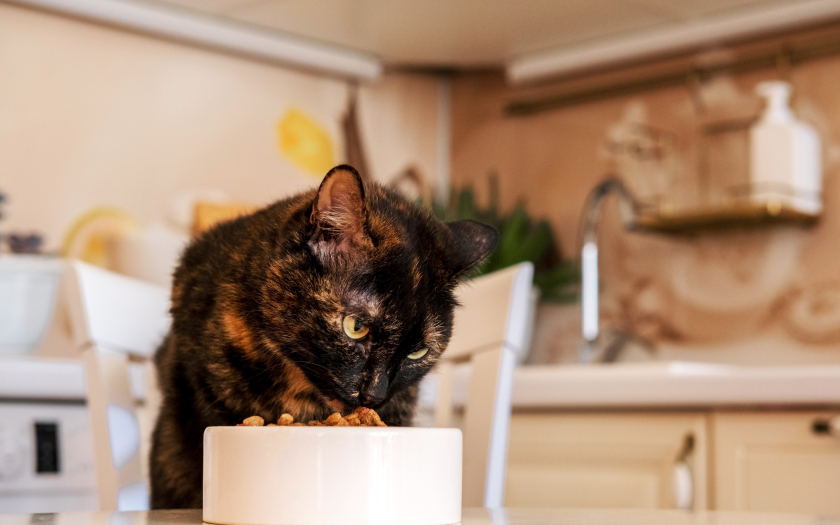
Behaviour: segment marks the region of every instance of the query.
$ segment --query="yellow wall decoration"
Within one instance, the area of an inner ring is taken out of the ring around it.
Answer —
[[[116,270],[115,241],[141,229],[141,224],[132,216],[119,208],[109,207],[96,207],[76,218],[65,234],[60,251],[61,256],[67,258],[76,258],[93,265],[109,269]]]
[[[278,132],[279,148],[282,154],[295,164],[313,176],[321,177],[335,165],[333,146],[329,135],[319,124],[306,114],[296,109],[290,109],[278,122],[277,128]]]

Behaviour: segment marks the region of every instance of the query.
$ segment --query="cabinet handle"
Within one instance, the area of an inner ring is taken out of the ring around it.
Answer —
[[[673,488],[676,508],[682,510],[691,510],[693,502],[694,487],[692,471],[688,464],[688,458],[694,452],[695,438],[691,433],[685,436],[683,445],[679,452],[675,461],[673,476]]]
[[[686,462],[682,461],[674,464],[674,487],[675,507],[680,510],[690,510],[693,502],[693,494],[694,490],[691,470]]]
[[[814,434],[821,435],[827,435],[840,438],[840,416],[836,416],[829,418],[822,418],[814,420],[811,427]]]

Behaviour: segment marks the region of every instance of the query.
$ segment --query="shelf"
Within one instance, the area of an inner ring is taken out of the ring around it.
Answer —
[[[725,208],[711,208],[691,210],[669,214],[647,214],[637,215],[635,219],[635,230],[676,235],[690,235],[715,231],[760,225],[795,225],[807,227],[815,225],[819,221],[820,215],[806,213],[775,201],[770,201],[765,203],[747,203]]]

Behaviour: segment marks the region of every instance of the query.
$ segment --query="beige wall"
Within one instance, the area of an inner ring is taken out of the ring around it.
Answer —
[[[652,340],[663,358],[718,360],[743,363],[840,362],[840,94],[840,56],[795,66],[790,77],[796,91],[795,110],[820,131],[824,145],[824,216],[817,228],[746,228],[730,233],[690,238],[625,232],[620,226],[614,204],[609,206],[601,232],[603,318],[611,323]],[[753,115],[762,107],[753,90],[757,81],[777,78],[777,71],[768,70],[742,76],[719,78],[701,85],[698,93],[707,106],[707,115],[699,116],[687,87],[653,90],[637,95],[612,98],[523,117],[504,117],[502,107],[525,92],[506,86],[500,74],[461,74],[453,83],[452,178],[456,183],[474,183],[482,196],[488,171],[499,172],[503,207],[508,208],[521,199],[533,214],[551,219],[567,256],[574,256],[577,226],[585,196],[592,187],[620,163],[604,146],[629,123],[646,124],[672,133],[676,142],[676,168],[668,181],[656,180],[657,173],[642,174],[630,182],[635,188],[652,187],[674,201],[687,202],[697,198],[697,128],[704,121]],[[541,309],[536,337],[536,361],[572,360],[579,338],[579,315],[575,307]],[[544,94],[561,91],[567,87],[563,81],[533,89]],[[739,183],[725,179],[715,184]]]
[[[28,9],[0,4],[0,189],[10,197],[2,230],[33,230],[46,234],[49,249],[57,247],[71,220],[94,206],[108,205],[124,209],[145,224],[165,220],[180,197],[208,190],[219,190],[234,200],[263,204],[317,184],[320,178],[306,173],[279,153],[276,125],[289,108],[299,108],[324,127],[333,141],[338,161],[344,160],[340,121],[347,100],[348,86],[343,82],[209,50]],[[437,78],[423,75],[395,74],[360,89],[360,121],[372,177],[384,181],[409,164],[431,177],[436,177]]]
[[[299,108],[327,129],[340,161],[343,148],[339,124],[348,92],[346,83],[256,61],[23,8],[0,4],[0,187],[10,198],[1,230],[35,230],[46,234],[49,248],[56,248],[72,220],[96,205],[122,208],[147,225],[168,219],[181,196],[217,189],[232,199],[263,204],[317,184],[318,177],[307,174],[278,152],[276,124],[289,108]],[[790,75],[796,89],[796,111],[819,129],[824,141],[825,217],[815,229],[783,228],[741,231],[693,240],[623,232],[611,210],[602,229],[605,319],[653,340],[663,357],[756,362],[840,362],[840,186],[837,175],[840,164],[840,58],[834,57],[796,67]],[[691,198],[697,187],[697,113],[688,90],[679,86],[517,118],[502,116],[503,104],[523,92],[506,86],[500,74],[472,73],[455,77],[452,90],[452,178],[456,183],[473,182],[482,190],[488,170],[499,171],[504,207],[525,199],[533,215],[551,218],[567,255],[572,255],[577,221],[586,192],[617,164],[604,145],[629,123],[645,123],[675,134],[678,168],[671,180],[633,180],[635,187],[656,187],[675,200]],[[380,82],[361,87],[360,122],[373,178],[385,181],[412,164],[429,179],[437,178],[439,83],[433,75],[389,74]],[[752,92],[756,81],[777,76],[771,70],[703,83],[699,92],[710,109],[710,119],[755,113],[760,105]],[[537,360],[570,360],[577,341],[576,309],[544,306],[537,335]],[[563,82],[538,87],[542,93],[565,87]]]

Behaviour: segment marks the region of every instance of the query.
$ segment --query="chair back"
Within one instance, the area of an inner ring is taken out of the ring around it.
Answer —
[[[450,426],[453,407],[453,363],[469,360],[472,369],[464,408],[463,503],[465,507],[483,506],[489,508],[502,507],[503,500],[509,424],[510,420],[513,377],[517,354],[523,350],[530,337],[531,293],[533,278],[533,264],[524,263],[477,278],[462,285],[457,291],[457,298],[461,306],[456,308],[452,339],[436,372],[437,392],[435,410],[435,426],[442,427]]]
[[[81,353],[84,365],[88,407],[94,450],[99,510],[146,510],[149,505],[147,459],[151,432],[160,402],[155,372],[150,359],[169,329],[169,292],[164,288],[126,277],[77,261],[69,261],[63,283],[74,343]],[[142,409],[138,411],[130,386],[129,360],[140,362],[143,367],[145,401]]]

